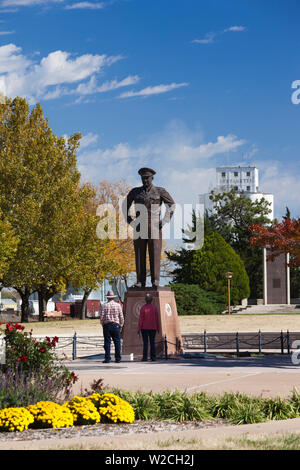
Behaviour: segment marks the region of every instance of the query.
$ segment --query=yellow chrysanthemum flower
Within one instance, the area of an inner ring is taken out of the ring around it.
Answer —
[[[94,403],[89,398],[83,397],[74,396],[73,399],[65,404],[73,415],[74,424],[77,425],[90,424],[99,423],[101,418]]]
[[[133,407],[129,403],[117,396],[111,393],[107,393],[102,395],[98,394],[92,394],[89,398],[96,406],[100,415],[104,417],[109,421],[116,422],[125,422],[130,423],[134,421],[135,417]]]
[[[34,422],[30,427],[39,428],[52,428],[69,427],[73,425],[73,416],[68,407],[64,405],[60,405],[56,403],[48,401],[41,401],[34,405],[29,405],[27,408],[34,417]]]
[[[0,431],[4,432],[5,430],[10,432],[15,431],[22,431],[29,428],[28,427],[34,420],[33,416],[26,408],[22,407],[10,407],[12,408],[7,408],[0,410]]]

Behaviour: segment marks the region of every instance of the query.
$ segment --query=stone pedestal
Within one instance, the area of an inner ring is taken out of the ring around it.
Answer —
[[[134,357],[138,359],[142,357],[143,342],[141,336],[137,335],[139,315],[141,307],[146,303],[145,298],[145,293],[150,293],[154,297],[152,302],[157,308],[159,313],[160,325],[160,332],[156,334],[155,340],[156,346],[156,352],[157,358],[166,356],[166,346],[168,358],[183,353],[182,340],[174,293],[170,288],[164,287],[158,287],[157,289],[149,288],[130,288],[125,295],[124,304],[125,323],[122,335],[123,341],[122,350],[122,354],[126,355],[133,353]]]

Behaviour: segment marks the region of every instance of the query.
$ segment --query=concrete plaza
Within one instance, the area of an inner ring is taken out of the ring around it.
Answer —
[[[66,363],[69,369],[75,372],[79,379],[74,386],[74,392],[79,394],[81,390],[88,388],[93,381],[102,378],[105,385],[134,391],[138,390],[158,392],[164,390],[179,390],[191,393],[204,391],[210,394],[217,394],[225,392],[240,392],[262,397],[287,396],[296,388],[300,391],[300,365],[293,364],[291,355],[287,354],[282,355],[278,354],[252,357],[231,357],[218,354],[199,354],[195,357],[178,359],[160,360],[153,362],[128,361],[124,360],[120,363],[113,362],[104,365],[102,355],[96,355],[86,356]]]

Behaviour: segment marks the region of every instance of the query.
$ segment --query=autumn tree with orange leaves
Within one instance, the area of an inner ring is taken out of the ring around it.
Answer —
[[[252,235],[250,241],[251,245],[257,246],[268,247],[270,254],[269,259],[273,259],[281,253],[289,253],[290,257],[290,266],[296,267],[300,267],[300,218],[296,219],[292,219],[288,217],[284,217],[282,223],[275,223],[270,226],[255,225],[251,226]]]
[[[95,205],[94,209],[98,215],[106,220],[107,216],[105,209],[99,211],[99,209],[111,204],[114,212],[111,222],[114,226],[115,236],[109,238],[110,255],[114,260],[114,268],[107,277],[115,286],[120,298],[120,293],[118,289],[120,281],[123,281],[127,287],[128,276],[135,271],[135,257],[132,239],[129,235],[130,227],[125,224],[123,226],[119,223],[122,216],[120,200],[125,197],[131,188],[125,180],[121,179],[113,182],[106,180],[100,181],[94,188],[95,192],[95,196],[93,201]],[[119,233],[123,229],[127,233]]]

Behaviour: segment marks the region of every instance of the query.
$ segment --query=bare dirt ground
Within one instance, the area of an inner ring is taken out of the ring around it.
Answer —
[[[228,315],[229,314],[207,316],[203,315],[197,316],[180,316],[179,319],[182,333],[196,332],[202,332],[205,330],[208,332],[241,332],[274,331],[278,332],[287,330],[292,331],[300,331],[300,314],[291,313],[283,314],[273,314],[269,313],[263,314],[258,314],[241,313]],[[58,334],[62,335],[75,334],[73,333],[95,335],[102,334],[102,328],[98,319],[89,319],[85,320],[72,319],[63,321],[48,321],[44,323],[35,322],[24,324],[26,331],[33,330],[33,335],[46,334],[53,335]]]

